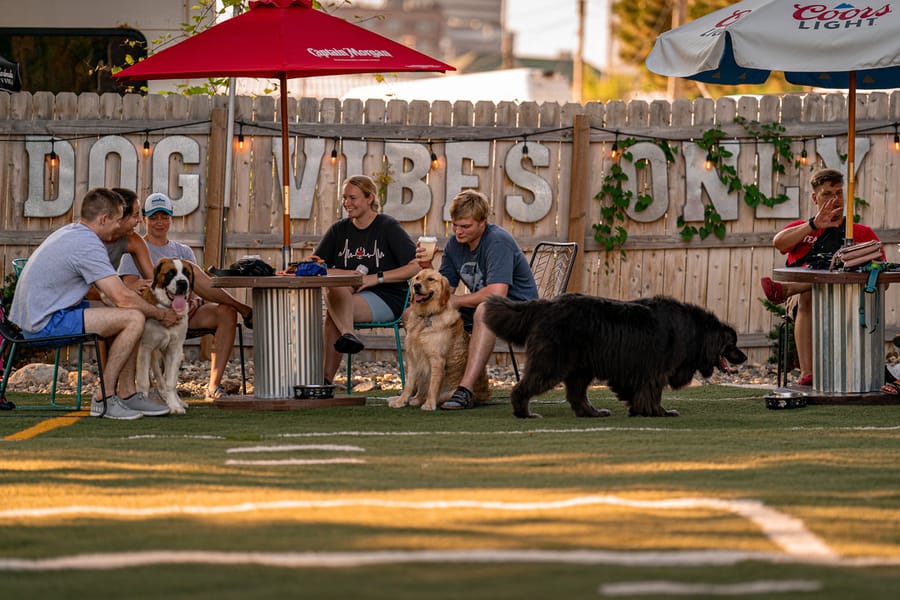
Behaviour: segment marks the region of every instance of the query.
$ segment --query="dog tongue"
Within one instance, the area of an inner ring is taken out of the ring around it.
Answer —
[[[172,309],[178,312],[182,312],[187,308],[187,303],[183,295],[178,295],[173,298],[172,303]]]

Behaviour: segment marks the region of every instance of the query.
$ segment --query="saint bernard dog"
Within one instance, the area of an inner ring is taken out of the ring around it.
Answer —
[[[136,366],[136,383],[137,391],[149,394],[151,370],[156,383],[158,392],[173,414],[184,414],[188,406],[178,397],[177,386],[180,367],[184,353],[183,347],[188,329],[189,300],[193,291],[194,277],[192,268],[185,260],[165,258],[159,261],[155,268],[151,285],[143,291],[142,296],[148,302],[160,307],[173,309],[184,317],[172,327],[167,327],[155,319],[146,319],[143,335],[139,344]]]

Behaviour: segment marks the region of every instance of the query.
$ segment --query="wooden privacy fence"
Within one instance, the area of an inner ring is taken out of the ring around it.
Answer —
[[[762,305],[758,280],[784,261],[771,245],[772,235],[791,220],[811,216],[808,181],[812,170],[823,165],[846,170],[846,98],[843,94],[802,95],[643,102],[570,104],[370,101],[300,98],[289,103],[291,162],[291,236],[294,260],[309,254],[327,227],[341,216],[340,183],[348,174],[369,173],[383,185],[384,211],[398,218],[413,238],[424,233],[446,240],[449,202],[460,189],[478,188],[492,199],[492,221],[510,230],[527,253],[540,240],[578,241],[582,250],[568,290],[622,299],[664,294],[705,306],[735,326],[754,361],[766,360],[773,317]],[[96,185],[132,187],[143,197],[158,190],[170,194],[177,210],[172,236],[192,246],[203,265],[225,264],[250,253],[280,266],[283,204],[280,181],[280,120],[273,97],[237,97],[233,140],[226,140],[225,97],[38,93],[0,94],[0,163],[2,170],[0,237],[5,272],[13,257],[26,256],[51,231],[75,219],[83,193]],[[866,200],[861,221],[874,227],[886,243],[889,261],[898,259],[900,156],[892,144],[900,118],[900,93],[875,93],[858,96],[857,197]],[[594,239],[592,225],[601,222],[602,201],[596,198],[612,168],[611,147],[629,140],[629,157],[616,159],[625,174],[624,188],[651,198],[646,210],[627,209],[624,253],[606,253]],[[706,152],[693,142],[714,127],[727,134],[720,145],[733,153],[727,161],[744,185],[756,184],[766,196],[786,195],[789,200],[773,208],[747,206],[742,191],[730,193],[715,170],[704,169]],[[784,173],[772,169],[773,145],[749,134],[738,118],[765,124],[780,123],[796,157],[805,149],[810,161],[805,166],[783,158]],[[681,239],[678,217],[698,225],[710,203],[727,225],[725,238]],[[888,290],[886,322],[889,335],[898,330],[897,290]],[[223,198],[226,144],[233,143],[230,198]],[[669,162],[657,142],[665,140],[676,152]]]

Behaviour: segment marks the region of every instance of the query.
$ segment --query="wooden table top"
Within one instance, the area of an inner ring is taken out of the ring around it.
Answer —
[[[865,284],[868,280],[869,272],[819,270],[802,267],[783,267],[774,269],[773,277],[776,281],[788,283],[853,284]],[[884,271],[879,274],[878,284],[887,284],[900,282],[900,271]]]
[[[212,286],[219,288],[269,288],[292,289],[304,289],[328,287],[357,286],[362,284],[362,274],[357,274],[345,275],[301,276],[288,275],[284,276],[266,276],[262,277],[242,276],[234,276],[212,277]]]

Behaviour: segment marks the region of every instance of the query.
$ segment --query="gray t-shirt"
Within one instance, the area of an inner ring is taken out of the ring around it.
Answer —
[[[512,236],[505,230],[494,224],[488,224],[475,250],[470,250],[467,245],[459,243],[454,236],[450,237],[445,245],[439,272],[447,278],[451,286],[456,288],[462,280],[471,292],[475,292],[491,284],[500,283],[509,285],[507,295],[512,300],[520,301],[538,299],[538,294],[532,273],[527,260]]]
[[[106,246],[110,262],[114,268],[118,268],[121,263],[122,258],[126,251],[128,243],[128,235],[117,239],[112,242],[105,244]]]
[[[94,231],[82,224],[77,223],[62,227],[50,235],[30,256],[18,280],[9,318],[24,331],[34,333],[44,329],[54,312],[79,305],[92,285],[97,281],[116,274],[110,262],[106,247]]]
[[[160,259],[167,258],[178,258],[190,261],[194,263],[197,262],[195,254],[189,246],[172,240],[168,240],[167,244],[162,246],[156,245],[148,241],[147,244],[152,264],[156,265]],[[120,276],[131,275],[142,277],[134,262],[133,258],[129,253],[122,257],[118,272]]]

